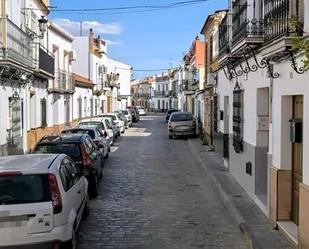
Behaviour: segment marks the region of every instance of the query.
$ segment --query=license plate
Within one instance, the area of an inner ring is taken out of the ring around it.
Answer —
[[[179,126],[175,128],[177,129],[175,130],[182,130],[180,131],[184,130],[188,130],[189,128],[189,126]]]

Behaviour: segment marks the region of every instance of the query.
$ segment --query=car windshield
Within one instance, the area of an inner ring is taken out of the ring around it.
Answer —
[[[80,122],[79,125],[80,126],[85,126],[89,125],[91,126],[95,126],[99,129],[103,129],[104,128],[102,123],[98,121],[82,121],[84,122]]]
[[[0,205],[8,205],[19,204],[30,203],[47,202],[52,200],[50,195],[48,178],[47,174],[29,175],[25,175],[7,176],[3,175],[0,175]]]
[[[62,131],[62,134],[85,134],[89,135],[93,140],[95,138],[95,134],[94,130],[80,129],[72,129],[70,130],[66,130]]]
[[[130,113],[126,110],[122,110],[121,112],[125,115],[128,115]]]
[[[178,113],[180,114],[175,114],[171,116],[171,121],[192,121],[193,119],[193,118],[192,114],[186,113]]]
[[[113,115],[103,115],[103,117],[108,117],[113,119],[111,120],[116,120],[116,117]]]
[[[73,144],[67,143],[56,143],[54,144],[38,144],[35,149],[34,152],[35,153],[46,153],[61,154],[65,154],[69,156],[74,160],[80,160],[81,156],[80,151],[79,144],[71,143]]]

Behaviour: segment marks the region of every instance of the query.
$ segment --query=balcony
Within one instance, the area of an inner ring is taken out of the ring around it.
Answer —
[[[165,91],[154,91],[154,96],[157,97],[164,97],[165,95]]]
[[[225,54],[226,53],[227,53],[229,43],[228,36],[228,15],[226,15],[223,19],[220,25],[219,26],[219,54],[220,56]]]
[[[149,98],[149,94],[147,93],[139,93],[138,92],[137,97],[142,98]]]
[[[303,36],[304,11],[303,1],[293,0],[283,0],[279,1],[265,0],[264,9],[265,16],[264,17],[265,42],[270,42],[283,36]]]
[[[13,63],[24,68],[33,69],[34,65],[32,58],[32,54],[31,41],[30,37],[22,30],[10,20],[7,18],[1,18],[0,21],[1,32],[0,33],[0,42],[1,46],[0,55],[0,63],[7,64],[8,62]]]
[[[107,77],[98,77],[96,81],[97,85],[98,85],[102,86],[102,90],[108,91],[109,89],[110,91],[111,86],[109,82],[106,78]]]
[[[55,59],[53,54],[48,51],[49,50],[39,43],[34,43],[34,59],[35,69],[40,75],[40,76],[49,79],[47,78],[52,78],[54,77],[55,69],[54,65],[55,65],[54,61]]]
[[[257,14],[257,10],[255,5],[248,5],[247,0],[236,0],[233,4],[232,11],[233,15],[232,22],[232,46],[234,47],[240,43],[247,44],[263,43],[263,23],[262,18],[256,16]],[[253,14],[252,19],[248,19],[248,12],[252,11],[247,8],[252,8]]]
[[[75,83],[72,75],[70,72],[63,70],[59,70],[55,71],[55,77],[52,84],[51,88],[48,89],[49,92],[64,93],[74,93],[75,89]]]

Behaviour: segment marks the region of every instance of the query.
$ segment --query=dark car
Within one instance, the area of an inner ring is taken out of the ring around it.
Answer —
[[[174,109],[169,109],[166,113],[166,122],[168,122],[170,117],[173,112],[177,112],[180,110]]]
[[[82,127],[72,128],[67,128],[65,129],[60,133],[65,134],[77,134],[75,133],[81,134],[85,134],[89,135],[98,147],[102,153],[104,157],[104,158],[108,158],[108,154],[110,150],[110,146],[109,142],[106,138],[106,137],[101,130],[94,126],[80,126]]]
[[[103,164],[104,160],[101,152],[93,141],[89,135],[83,134],[70,134],[68,135],[48,135],[43,137],[35,146],[32,153],[45,153],[66,154],[71,157],[87,179],[89,183],[89,193],[91,197],[96,197],[98,193],[98,178],[102,177],[103,168]]]

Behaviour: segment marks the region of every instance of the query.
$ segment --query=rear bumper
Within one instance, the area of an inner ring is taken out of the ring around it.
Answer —
[[[12,241],[6,241],[4,242],[0,240],[0,249],[52,249],[54,244],[59,244],[61,245],[66,243],[70,241],[72,232],[70,227],[67,223],[66,225],[55,227],[52,231],[44,233],[32,234],[22,238],[17,238],[12,236]]]
[[[174,131],[170,130],[168,131],[168,135],[173,136],[192,136],[196,135],[196,133],[195,128],[194,130],[186,131]]]

